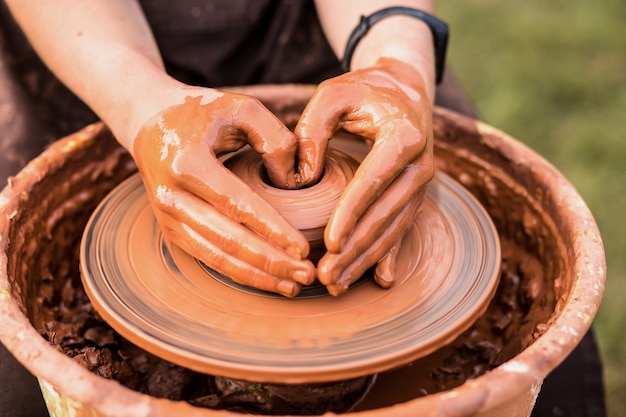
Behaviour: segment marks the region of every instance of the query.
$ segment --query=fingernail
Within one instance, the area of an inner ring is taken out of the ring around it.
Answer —
[[[288,297],[292,297],[296,295],[299,291],[300,286],[296,283],[291,281],[280,281],[277,286],[276,289],[278,292]]]
[[[341,295],[347,292],[348,290],[348,286],[344,284],[330,284],[332,285],[327,285],[327,289],[328,291],[331,295],[336,297]]]
[[[317,277],[320,282],[324,285],[331,285],[333,281],[333,277],[331,268],[325,263],[318,263]]]
[[[305,270],[296,270],[291,274],[291,278],[295,281],[302,284],[307,285],[309,285],[314,279],[314,272]]]
[[[346,245],[347,240],[347,236],[343,235],[336,238],[335,239],[331,238],[325,239],[327,250],[331,253],[337,254],[341,252]]]
[[[286,248],[286,249],[288,253],[300,259],[302,258],[302,254],[300,248],[296,245],[291,245]]]
[[[375,280],[381,288],[390,288],[393,284],[395,280],[394,281],[394,276],[387,270],[386,270],[381,273],[377,272],[376,270],[375,276]]]

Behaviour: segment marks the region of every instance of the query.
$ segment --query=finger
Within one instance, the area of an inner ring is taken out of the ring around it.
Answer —
[[[419,170],[419,166],[412,165],[393,183],[379,199],[364,215],[354,229],[340,252],[334,253],[341,253],[342,263],[335,264],[333,271],[326,271],[324,265],[320,265],[319,276],[329,281],[334,280],[344,267],[351,263],[370,246],[375,237],[385,233],[393,221],[412,201],[421,202],[426,189],[424,184],[418,187],[419,183],[413,180],[415,172]]]
[[[312,283],[315,278],[315,268],[310,261],[295,258],[284,250],[266,241],[262,237],[224,215],[195,196],[187,192],[175,192],[161,189],[156,197],[159,202],[155,211],[168,215],[168,220],[172,219],[185,227],[170,222],[167,227],[171,230],[177,231],[177,236],[189,235],[196,243],[200,239],[192,237],[191,232],[203,238],[202,242],[210,242],[211,246],[232,257],[244,260],[249,265],[254,268],[279,279],[296,281],[306,285]],[[217,263],[216,259],[208,259],[204,247],[187,244],[192,255],[204,261],[209,265]]]
[[[171,242],[177,245],[187,253],[199,260],[212,269],[240,284],[271,292],[279,293],[288,297],[295,297],[301,291],[301,284],[289,279],[283,279],[256,268],[244,259],[224,251],[186,224],[170,216],[166,213],[160,212],[157,216],[165,237]]]
[[[273,114],[268,110],[256,99],[248,97],[237,113],[239,117],[235,123],[247,137],[247,141],[254,150],[261,155],[270,180],[275,187],[292,189],[298,186],[295,173],[296,167],[296,156],[298,148],[298,141],[296,136]]]
[[[178,156],[173,166],[175,174],[174,180],[179,188],[190,192],[203,200],[221,212],[227,217],[257,233],[266,240],[287,251],[300,259],[307,258],[309,251],[309,245],[304,235],[293,226],[266,201],[258,195],[220,163],[213,158],[208,161],[204,158],[198,158],[195,152],[187,152]]]
[[[346,252],[337,254],[327,253],[318,264],[318,279],[326,285],[329,292],[334,295],[339,295],[347,291],[350,285],[361,277],[365,271],[385,256],[393,246],[400,242],[414,220],[417,208],[422,200],[417,198],[409,203],[395,218],[388,228],[378,235],[376,239],[363,251],[355,251],[348,248]]]
[[[396,242],[389,251],[378,263],[374,272],[374,278],[378,285],[384,288],[390,288],[394,284],[396,275],[395,274],[397,257],[401,246],[401,242]]]
[[[255,268],[241,259],[224,252],[183,224],[180,224],[181,229],[186,236],[185,238],[179,237],[173,231],[167,235],[175,244],[180,245],[182,249],[191,254],[193,249],[188,246],[188,242],[192,242],[199,247],[203,247],[202,257],[197,259],[202,260],[205,264],[214,270],[228,277],[237,283],[263,290],[278,293],[290,297],[294,297],[298,295],[302,286],[298,283],[290,280],[282,279]]]
[[[324,81],[317,89],[305,108],[299,121],[294,131],[299,140],[298,161],[298,174],[303,185],[308,185],[317,181],[322,175],[324,164],[324,159],[329,141],[338,129],[344,116],[352,112],[360,94],[364,94],[358,87],[339,84],[330,84]],[[355,90],[359,91],[355,95]]]
[[[399,190],[397,196],[405,194],[410,197],[414,190],[430,180],[434,173],[434,169],[431,155],[432,151],[431,146],[426,145],[430,142],[405,121],[398,121],[405,127],[396,127],[394,132],[381,131],[372,148],[357,170],[353,179],[347,187],[329,220],[325,233],[325,243],[330,252],[340,252],[351,231],[360,220],[361,216],[374,204],[390,185],[397,181],[396,176],[407,177],[402,183],[407,187]],[[407,170],[407,165],[414,167]],[[406,143],[401,143],[403,137]]]

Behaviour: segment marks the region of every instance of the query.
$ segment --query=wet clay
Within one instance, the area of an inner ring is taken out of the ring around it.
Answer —
[[[531,317],[544,314],[543,308],[534,303],[549,303],[553,301],[548,294],[535,294],[536,282],[528,282],[522,270],[533,274],[542,268],[536,259],[511,244],[504,244],[503,256],[508,260],[503,269],[500,286],[486,313],[469,329],[447,346],[422,359],[396,370],[378,374],[375,382],[357,409],[371,409],[402,402],[421,396],[443,391],[460,385],[467,380],[478,376],[509,359],[541,333],[542,327],[536,328]],[[57,305],[47,302],[39,310],[43,313],[34,324],[52,344],[100,376],[118,380],[129,388],[154,396],[187,401],[197,406],[261,412],[268,412],[267,396],[258,395],[254,401],[248,399],[244,405],[234,400],[241,397],[241,392],[236,396],[228,396],[219,389],[214,377],[186,369],[163,360],[134,345],[114,331],[95,312],[81,287],[74,288],[72,277],[68,277]],[[272,414],[309,413],[303,401],[296,401],[292,398],[290,403],[272,407]],[[334,403],[325,410],[316,409],[311,413],[333,410],[339,412],[353,405],[346,399],[344,403]],[[277,384],[262,384],[263,390],[276,389]],[[333,386],[337,384],[317,384],[316,388]],[[299,409],[285,408],[288,404],[296,404]],[[540,274],[533,277],[540,279],[544,277]]]
[[[72,153],[60,171],[54,159],[40,160],[37,175],[46,179],[33,190],[28,183],[13,180],[10,185],[15,193],[24,196],[19,210],[10,214],[14,222],[8,238],[16,249],[9,253],[8,272],[12,292],[33,325],[49,343],[98,375],[117,380],[129,388],[155,396],[183,400],[200,406],[227,407],[216,388],[215,378],[172,365],[136,347],[110,328],[93,309],[82,287],[77,266],[79,241],[88,217],[100,200],[123,178],[134,171],[134,165],[101,125],[98,131],[81,132],[94,136],[94,140],[80,145],[84,150],[72,148],[79,141],[67,141],[62,144]],[[496,156],[481,154],[480,141],[467,140],[471,135],[482,136],[473,126],[465,126],[460,130],[444,117],[434,129],[440,140],[437,149],[438,168],[450,173],[481,199],[498,228],[502,246],[502,272],[498,290],[487,311],[473,326],[449,344],[424,358],[398,370],[379,374],[377,382],[359,407],[370,408],[450,389],[495,368],[501,363],[519,354],[549,327],[554,314],[559,312],[569,293],[569,283],[553,278],[561,275],[565,250],[553,236],[554,225],[546,214],[552,211],[548,197],[544,206],[533,203],[543,188],[532,186],[540,181],[530,175],[517,177],[515,182],[503,172],[512,159],[506,157],[506,147]],[[455,146],[456,140],[476,147],[475,151]],[[471,158],[470,150],[488,159]],[[402,382],[390,384],[381,382],[399,379],[401,374]],[[385,385],[390,386],[397,395],[386,391]],[[526,190],[538,190],[530,197]],[[484,139],[489,143],[490,135],[488,131]],[[539,170],[532,175],[543,176]],[[56,147],[56,152],[67,152]]]
[[[308,294],[309,287],[296,300],[231,285],[232,281],[211,270],[165,239],[148,204],[140,177],[134,176],[108,196],[87,226],[81,249],[81,271],[84,285],[95,308],[113,328],[142,347],[177,364],[206,373],[265,382],[298,383],[347,379],[401,365],[428,353],[464,330],[484,311],[495,290],[500,264],[498,239],[487,215],[470,195],[448,177],[439,174],[430,186],[418,218],[408,231],[398,254],[398,282],[390,289],[380,289],[368,274],[346,294],[337,298],[321,293]]]
[[[232,93],[212,91],[201,96],[187,96],[184,103],[169,107],[151,118],[141,127],[134,142],[134,157],[144,182],[151,205],[160,224],[171,241],[196,258],[239,283],[290,296],[297,295],[301,285],[311,284],[315,277],[315,267],[306,259],[309,249],[306,239],[269,205],[221,164],[219,157],[249,145],[262,156],[267,173],[273,183],[285,187],[296,188],[294,167],[297,139],[276,117],[251,97]]]
[[[224,161],[224,166],[228,168],[257,194],[271,205],[295,227],[302,232],[309,243],[310,249],[308,259],[316,264],[326,251],[324,243],[324,229],[344,190],[353,177],[359,165],[358,161],[343,152],[331,148],[327,154],[322,177],[316,183],[304,188],[288,190],[279,188],[272,184],[267,174],[260,155],[251,150],[240,152]]]
[[[270,181],[279,188],[295,188],[312,184],[320,179],[325,163],[327,143],[338,128],[353,132],[372,145],[369,153],[343,191],[327,223],[324,240],[328,254],[318,261],[317,277],[333,295],[341,295],[370,267],[387,255],[387,261],[379,264],[377,274],[384,286],[390,286],[393,280],[397,245],[412,222],[426,185],[433,175],[431,104],[412,67],[392,59],[380,59],[374,68],[355,71],[323,83],[311,99],[295,129],[298,139],[272,114],[251,97],[225,92],[212,92],[196,97],[191,91],[184,103],[171,106],[153,117],[141,127],[134,142],[133,154],[143,178],[155,215],[168,238],[195,258],[239,283],[295,297],[303,286],[314,282],[316,271],[306,259],[310,248],[301,234],[289,227],[270,205],[220,165],[218,157],[239,150],[247,144],[261,156]],[[331,86],[339,84],[339,96]]]
[[[434,175],[431,112],[431,101],[424,87],[423,76],[408,64],[391,58],[380,58],[373,66],[355,71],[327,80],[317,87],[294,130],[299,139],[298,172],[303,185],[320,177],[328,141],[333,142],[333,134],[339,130],[353,133],[371,145],[367,157],[360,159],[361,164],[353,180],[345,190],[325,229],[325,243],[329,253],[318,262],[318,278],[335,295],[343,294],[371,265],[377,265],[376,276],[383,286],[390,286],[394,275],[393,267],[396,250],[392,250],[401,239],[412,222],[426,185]],[[388,257],[385,262],[379,262],[384,256]]]

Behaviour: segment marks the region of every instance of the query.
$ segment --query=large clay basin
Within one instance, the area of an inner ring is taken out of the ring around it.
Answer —
[[[520,271],[529,313],[522,317],[514,338],[503,339],[503,361],[480,375],[452,388],[394,405],[350,413],[355,416],[529,416],[545,377],[574,349],[590,326],[598,309],[604,288],[605,262],[603,247],[595,221],[579,194],[559,172],[536,153],[509,136],[485,124],[442,109],[435,109],[435,132],[438,169],[445,171],[462,183],[481,201],[493,219],[505,248],[512,245],[539,262],[539,278],[530,276],[533,272]],[[243,414],[197,408],[186,403],[154,398],[126,388],[118,383],[95,375],[49,345],[33,325],[38,315],[33,301],[45,291],[54,289],[57,277],[76,273],[78,245],[83,227],[96,204],[116,185],[135,170],[133,163],[102,124],[96,124],[56,142],[11,180],[0,196],[0,339],[18,360],[38,378],[52,416],[63,416],[237,416]],[[240,89],[261,99],[288,124],[292,125],[313,90],[308,86],[266,86]]]

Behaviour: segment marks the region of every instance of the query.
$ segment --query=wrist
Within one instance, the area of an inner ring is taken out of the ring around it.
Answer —
[[[132,154],[134,139],[142,125],[152,116],[160,110],[165,96],[169,95],[168,91],[174,89],[173,82],[164,72],[154,71],[150,69],[143,68],[142,73],[135,76],[126,75],[116,86],[116,90],[107,101],[100,102],[97,112],[110,129],[118,142]]]
[[[352,64],[352,69],[371,67],[379,65],[387,59],[400,62],[412,68],[424,85],[425,90],[430,101],[433,102],[435,89],[435,68],[433,58],[434,50],[430,33],[428,27],[419,21],[415,22],[409,17],[400,16],[391,18],[385,22],[381,22],[381,28],[372,28],[371,36],[364,37],[362,42],[356,47]],[[406,35],[412,44],[410,48],[406,47],[404,42],[387,42],[385,35],[390,36],[395,40]],[[403,31],[399,30],[396,21],[399,25],[403,19],[407,29]],[[378,29],[380,35],[373,29]],[[398,32],[397,37],[392,32]]]
[[[429,96],[432,101],[434,94],[434,84],[441,81],[445,63],[445,58],[448,40],[448,28],[446,24],[433,16],[420,10],[403,7],[390,7],[378,11],[368,16],[363,16],[359,24],[353,31],[347,43],[342,64],[345,70],[361,68],[371,66],[382,57],[393,58],[410,64],[418,71],[428,86]]]

